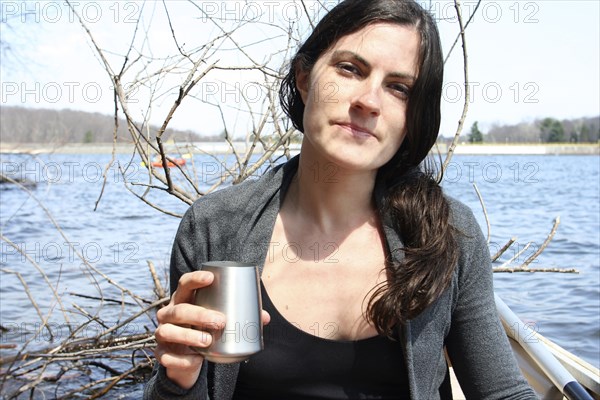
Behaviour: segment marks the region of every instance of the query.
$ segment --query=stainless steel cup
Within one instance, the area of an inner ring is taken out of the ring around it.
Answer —
[[[214,273],[214,279],[211,285],[197,290],[195,296],[195,304],[203,307],[221,312],[226,316],[226,322],[224,327],[212,327],[206,330],[212,334],[212,343],[208,348],[191,347],[196,351],[204,356],[207,360],[218,363],[230,363],[243,361],[253,354],[263,349],[263,341],[261,312],[262,308],[258,272],[256,266],[242,263],[228,261],[204,262],[201,269]]]

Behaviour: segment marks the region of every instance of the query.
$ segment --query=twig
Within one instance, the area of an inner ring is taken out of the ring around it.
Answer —
[[[146,199],[145,197],[141,196],[133,191],[130,187],[126,185],[126,189],[132,194],[139,199],[151,207],[167,215],[169,215],[178,218],[182,218],[183,215],[169,211],[158,206]],[[192,201],[191,200],[187,203],[191,205]],[[134,185],[136,184],[131,184]]]
[[[87,295],[71,292],[69,292],[69,295],[84,298],[95,300],[97,300],[114,303],[119,304],[123,304],[131,306],[137,305],[135,303],[125,302],[122,300],[113,299],[105,298],[94,296]],[[148,301],[140,298],[141,301],[146,302]]]
[[[491,227],[489,218],[485,205],[484,201],[476,183],[472,183],[477,195],[484,214],[485,219],[487,228],[487,238],[486,240],[488,244],[490,243],[491,235]]]
[[[308,11],[304,0],[301,0],[301,3],[310,25],[312,30],[314,30],[315,26],[310,15]]]
[[[535,268],[519,267],[509,268],[499,267],[497,268],[493,268],[493,273],[507,273],[520,272],[541,273],[539,272],[545,273],[549,272],[556,273],[574,273],[578,275],[579,271],[575,269],[546,268]]]
[[[472,20],[476,13],[481,3],[481,0],[478,0],[478,1],[467,21],[465,24],[465,29],[466,29]],[[460,32],[456,37],[446,56],[444,60],[444,64],[447,62],[455,47],[460,37]]]
[[[21,253],[34,267],[42,276],[44,280],[52,292],[54,296],[60,307],[66,322],[68,323],[69,319],[67,315],[66,310],[62,302],[61,298],[56,289],[51,283],[47,275],[37,262],[33,259],[17,245],[0,233],[0,239],[4,240],[6,243]],[[21,185],[23,189],[27,191],[38,203],[48,214],[49,212],[37,199],[31,192]]]
[[[73,397],[85,391],[86,390],[104,383],[109,382],[109,384],[101,390],[88,398],[89,399],[95,399],[100,397],[104,395],[109,391],[119,382],[126,377],[132,374],[138,370],[144,368],[148,368],[150,364],[148,362],[144,362],[139,364],[128,370],[124,372],[119,376],[101,379],[90,383],[70,392],[58,398],[59,399],[68,399]]]
[[[263,165],[265,161],[271,157],[276,150],[280,147],[283,142],[289,138],[293,134],[295,130],[291,127],[285,134],[284,136],[279,139],[276,143],[261,156],[257,162],[248,169],[243,177],[245,178],[252,175],[259,167]]]
[[[87,318],[88,318],[88,321],[84,324],[79,326],[81,327],[86,325],[92,322],[96,322],[100,324],[104,329],[108,329],[108,327],[96,316],[92,315],[84,309],[76,304],[73,304],[73,307],[76,309]]]
[[[557,216],[554,221],[553,227],[545,240],[542,244],[533,255],[528,258],[520,267],[525,268],[532,262],[541,254],[551,241],[555,234],[560,223],[560,218],[561,217]]]
[[[148,260],[147,263],[150,270],[151,276],[152,276],[155,288],[155,292],[158,298],[161,299],[167,297],[164,289],[156,273],[156,271],[154,265],[152,261]]]
[[[111,160],[107,164],[103,172],[103,181],[101,189],[97,199],[94,206],[94,211],[96,211],[101,200],[106,186],[108,175],[108,171],[110,167],[114,164],[116,157],[116,150],[117,136],[119,124],[118,119],[118,101],[116,91],[113,91],[114,111],[114,119],[113,138],[111,156]]]
[[[26,282],[20,273],[3,267],[0,271],[7,273],[16,275],[23,287],[27,296],[37,313],[43,325],[49,333],[51,340],[54,336],[51,330],[48,326],[45,319],[42,314],[40,309],[32,295]]]
[[[171,31],[171,36],[180,54],[185,57],[191,60],[189,56],[183,52],[182,46],[179,44],[173,27],[169,11],[167,6],[165,0],[162,0],[162,2],[168,22],[169,27]]]
[[[530,247],[532,243],[530,242],[529,242],[519,251],[511,258],[500,266],[497,268],[503,268],[509,265],[515,260],[519,257]]]
[[[454,0],[455,7],[457,14],[463,50],[463,63],[465,94],[465,101],[464,101],[462,114],[459,120],[457,129],[450,147],[448,148],[446,158],[442,167],[442,173],[445,171],[451,160],[463,128],[470,100],[470,87],[468,65],[468,55],[467,50],[465,30],[463,25],[461,8],[459,0]]]
[[[516,241],[516,237],[512,237],[504,246],[497,251],[497,253],[492,256],[491,259],[492,262],[496,261],[501,255],[505,253],[508,248]]]
[[[89,365],[98,367],[108,372],[112,375],[114,376],[118,376],[122,374],[121,372],[103,363],[96,361],[89,361],[82,363],[85,365]]]
[[[103,353],[114,353],[115,351],[128,350],[147,347],[155,341],[154,335],[148,334],[144,335],[136,335],[136,337],[141,336],[143,337],[134,341],[118,345],[110,345],[113,341],[112,339],[102,340],[97,343],[93,343],[91,340],[87,340],[83,343],[73,344],[69,344],[69,347],[58,353],[47,353],[42,352],[34,353],[29,353],[28,356],[31,356],[54,361],[57,360],[77,360],[87,356],[98,357]]]
[[[97,337],[105,336],[114,331],[124,326],[138,317],[157,307],[168,302],[171,298],[166,297],[158,300],[152,303],[138,312],[129,317],[120,323],[105,331]]]

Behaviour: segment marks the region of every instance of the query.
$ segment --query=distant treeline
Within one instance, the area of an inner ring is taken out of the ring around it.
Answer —
[[[600,139],[600,116],[565,120],[559,120],[550,117],[529,122],[525,122],[514,125],[495,125],[491,127],[489,131],[485,133],[480,130],[476,121],[471,127],[470,131],[466,132],[466,139],[472,143],[597,143]]]
[[[27,108],[18,106],[0,106],[0,123],[1,141],[8,143],[49,143],[56,144],[79,143],[107,143],[113,141],[114,121],[114,116],[104,114],[79,111],[67,109],[60,110]],[[205,141],[216,141],[222,139],[217,136],[203,136],[195,132],[169,129],[163,134],[163,140],[171,139],[182,142]],[[119,142],[131,142],[131,137],[127,131],[127,125],[124,119],[119,119],[119,127],[117,136]],[[150,126],[149,132],[153,137],[160,127]]]
[[[49,143],[56,144],[79,143],[108,143],[113,141],[114,117],[110,115],[71,110],[38,109],[15,106],[0,106],[0,126],[1,140],[6,143]],[[487,133],[480,130],[476,121],[462,136],[471,143],[548,143],[556,142],[585,143],[597,143],[600,139],[600,116],[559,121],[553,118],[548,118],[512,125],[493,125]],[[164,140],[172,139],[179,142],[210,141],[223,141],[223,135],[204,136],[189,130],[184,131],[168,129],[163,136]],[[126,129],[125,119],[120,119],[117,137],[120,142],[130,142],[131,138]],[[157,126],[151,126],[149,130],[151,135],[155,135],[158,130]],[[450,138],[441,138],[441,142],[453,140]]]

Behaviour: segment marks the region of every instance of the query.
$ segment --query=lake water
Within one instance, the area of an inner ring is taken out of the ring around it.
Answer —
[[[115,167],[109,169],[107,184],[97,210],[93,210],[102,188],[101,174],[110,157],[106,155],[48,155],[37,158],[26,156],[3,155],[1,160],[3,173],[13,177],[22,176],[39,184],[29,188],[61,227],[65,236],[60,235],[46,213],[35,200],[24,191],[9,185],[1,185],[0,227],[2,236],[13,242],[18,249],[1,240],[0,324],[11,331],[1,336],[0,344],[18,343],[30,339],[32,349],[51,345],[44,335],[34,333],[41,323],[18,277],[7,270],[20,272],[44,317],[51,311],[49,320],[56,332],[68,336],[67,318],[70,322],[86,320],[83,312],[72,307],[73,302],[90,314],[98,314],[107,327],[123,320],[129,307],[84,298],[79,295],[121,300],[121,292],[82,264],[76,253],[82,254],[92,265],[123,287],[146,299],[154,299],[152,280],[146,262],[152,260],[162,278],[166,275],[171,245],[179,220],[156,211],[136,198],[123,187],[123,178]],[[548,234],[556,217],[560,215],[560,224],[553,241],[531,266],[535,268],[576,268],[579,274],[545,273],[495,273],[496,292],[523,320],[533,325],[538,332],[596,366],[600,365],[600,158],[596,156],[455,156],[446,174],[444,186],[448,193],[471,206],[486,233],[486,223],[473,183],[477,185],[485,202],[491,226],[490,247],[493,253],[513,236],[517,240],[508,254],[513,255],[532,243],[513,263],[521,263],[537,250]],[[155,191],[148,196],[163,207],[182,214],[188,206],[163,192]],[[32,260],[44,271],[48,279],[61,295],[66,312],[62,313],[48,285],[33,265]],[[145,171],[135,161],[125,175],[131,182],[145,183]],[[150,318],[137,320],[126,329],[128,334],[154,329]],[[208,159],[197,157],[194,163],[207,173],[219,174],[219,167]],[[141,384],[119,390],[123,398],[140,398]],[[91,335],[99,330],[98,322],[88,324]],[[122,165],[130,160],[122,154],[118,160]],[[497,265],[511,257],[505,254]],[[139,193],[145,187],[137,186],[135,190]]]

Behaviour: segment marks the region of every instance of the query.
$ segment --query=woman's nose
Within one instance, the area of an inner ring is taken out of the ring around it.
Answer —
[[[381,95],[380,91],[381,89],[379,85],[369,80],[365,80],[358,86],[351,103],[352,108],[362,113],[370,114],[372,116],[379,116],[381,111]]]

